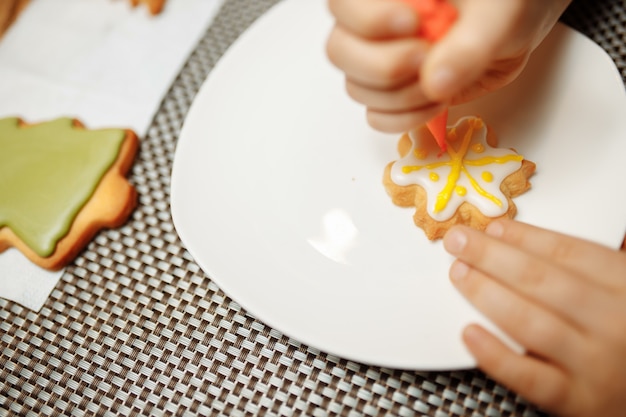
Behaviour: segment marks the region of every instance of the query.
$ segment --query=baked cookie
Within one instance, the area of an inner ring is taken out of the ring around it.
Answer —
[[[30,0],[0,0],[0,39],[6,31],[17,18],[24,8],[29,4]],[[141,3],[146,5],[149,11],[153,15],[158,15],[162,10],[166,0],[130,0],[131,6],[136,7]]]
[[[125,177],[133,162],[138,146],[138,138],[132,130],[110,129],[87,130],[77,120],[62,118],[39,124],[27,125],[17,118],[0,119],[0,218],[0,253],[10,247],[15,247],[34,263],[48,270],[59,270],[73,260],[100,229],[118,227],[125,222],[136,205],[136,192]]]
[[[402,207],[415,207],[414,221],[417,226],[423,229],[429,240],[441,239],[447,230],[456,224],[464,224],[483,231],[491,221],[501,217],[514,218],[517,210],[512,198],[530,189],[529,177],[535,172],[535,164],[510,149],[496,148],[497,140],[492,130],[478,117],[464,117],[447,130],[447,151],[442,152],[429,131],[425,126],[403,135],[397,145],[401,159],[388,164],[384,172],[383,183],[393,202]]]
[[[18,17],[22,10],[26,7],[30,0],[0,0],[0,38],[4,33]]]

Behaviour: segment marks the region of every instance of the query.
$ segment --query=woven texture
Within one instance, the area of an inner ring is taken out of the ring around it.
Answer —
[[[166,96],[143,143],[130,178],[140,192],[140,204],[130,221],[123,228],[101,232],[66,272],[40,313],[31,312],[12,302],[0,299],[0,416],[77,415],[124,415],[128,416],[187,415],[207,415],[410,416],[541,416],[538,410],[477,371],[423,373],[367,366],[329,355],[298,343],[254,319],[228,297],[203,273],[182,246],[174,230],[169,210],[170,172],[180,128],[196,92],[221,55],[250,24],[277,0],[227,0]],[[624,37],[626,12],[622,1],[576,1],[562,19],[593,39],[612,56],[624,77],[626,73]]]

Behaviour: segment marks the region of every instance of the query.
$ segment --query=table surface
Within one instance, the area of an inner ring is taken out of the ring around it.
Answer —
[[[495,416],[540,416],[545,414],[478,371],[418,372],[369,366],[326,354],[289,338],[256,320],[229,298],[200,269],[182,245],[172,225],[169,204],[171,166],[181,125],[198,89],[224,51],[258,17],[278,1],[274,0],[227,0],[167,94],[147,134],[130,177],[139,191],[139,205],[130,221],[122,228],[101,232],[65,273],[40,312],[32,312],[13,302],[0,299],[0,416],[71,415],[265,415],[356,416],[360,415]],[[561,20],[589,36],[609,53],[626,80],[626,5],[620,0],[575,0]]]

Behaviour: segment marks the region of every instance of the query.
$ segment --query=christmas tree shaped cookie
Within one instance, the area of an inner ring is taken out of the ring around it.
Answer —
[[[27,125],[17,118],[0,119],[0,253],[13,245],[37,265],[50,270],[58,270],[74,259],[100,229],[117,227],[125,222],[136,204],[136,192],[125,177],[134,159],[138,146],[138,139],[132,131],[121,129],[87,130],[78,121],[68,118],[62,118],[39,124]]]

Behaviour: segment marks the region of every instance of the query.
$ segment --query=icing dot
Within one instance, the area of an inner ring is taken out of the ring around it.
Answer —
[[[482,179],[487,182],[492,182],[494,178],[492,173],[488,171],[483,171],[481,175]]]
[[[467,189],[463,186],[458,185],[458,186],[455,187],[455,192],[460,196],[465,196],[467,192]]]
[[[414,154],[417,159],[421,160],[425,159],[428,155],[428,151],[424,149],[420,148],[414,150]]]
[[[476,143],[471,146],[472,150],[476,153],[483,153],[485,150],[485,148],[483,144],[481,143]]]
[[[435,172],[431,172],[429,175],[430,180],[434,182],[438,181],[439,179],[439,175]]]

